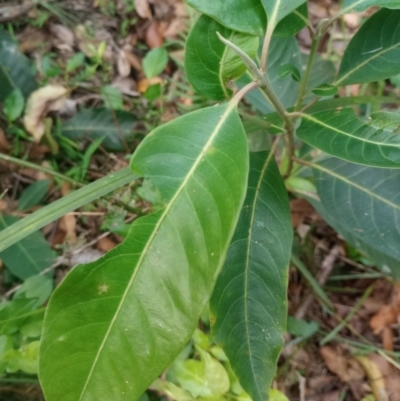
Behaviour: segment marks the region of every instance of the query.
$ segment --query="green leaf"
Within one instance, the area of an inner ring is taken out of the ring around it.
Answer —
[[[4,251],[0,253],[0,258],[11,272],[11,273],[23,280],[35,275],[39,273],[53,264],[56,257],[55,253],[51,248],[41,232],[37,232],[28,236],[14,245],[8,248]],[[11,216],[0,216],[0,230],[4,230],[6,228],[19,221],[21,219]]]
[[[24,97],[22,91],[19,89],[15,89],[7,96],[4,102],[4,107],[3,111],[9,121],[12,122],[18,119],[22,114],[24,109],[25,103]]]
[[[13,299],[19,299],[17,298],[26,299],[36,299],[36,303],[35,307],[38,307],[42,305],[49,299],[51,294],[53,290],[53,282],[52,278],[45,276],[41,275],[37,275],[31,277],[26,280],[16,292]]]
[[[105,108],[99,108],[79,112],[76,116],[64,123],[62,127],[62,134],[67,137],[75,141],[82,139],[89,138],[93,140],[100,138],[104,138],[102,143],[105,148],[111,151],[125,151],[124,141],[130,142],[134,135],[134,127],[137,120],[136,116],[131,113],[122,110],[112,111]]]
[[[274,36],[285,37],[293,36],[301,30],[307,25],[308,21],[308,8],[306,3],[304,3],[281,21],[278,24],[274,32]]]
[[[18,210],[22,211],[30,208],[39,204],[47,194],[50,184],[50,180],[39,180],[32,184],[24,190],[20,197],[18,201]]]
[[[377,6],[392,9],[400,9],[400,4],[399,0],[344,0],[342,6],[342,13],[355,12],[361,12],[372,6]]]
[[[304,320],[299,320],[289,315],[288,320],[288,333],[289,333],[293,335],[301,337],[304,339],[306,339],[310,337],[316,333],[319,329],[319,325],[317,322],[311,321],[313,322],[308,322]]]
[[[260,0],[265,9],[267,16],[268,21],[268,25],[271,29],[275,29],[275,28],[279,22],[297,8],[303,4],[308,0]]]
[[[368,244],[350,227],[346,226],[341,222],[340,222],[323,206],[321,202],[316,200],[313,198],[307,198],[308,200],[313,206],[321,217],[345,239],[349,244],[363,253],[368,258],[374,262],[383,272],[388,273],[396,280],[400,280],[400,260],[397,260],[384,253],[379,251],[375,247]]]
[[[66,196],[55,201],[43,208],[20,220],[17,220],[11,225],[0,232],[0,251],[2,252],[43,227],[68,213],[81,207],[129,183],[133,183],[139,177],[131,172],[129,168],[124,168],[116,172],[108,175]]]
[[[283,336],[286,332],[287,301],[286,299],[288,272],[293,232],[291,222],[287,192],[273,157],[266,152],[251,153],[248,192],[226,262],[215,287],[210,307],[213,338],[223,348],[230,361],[232,368],[244,389],[254,401],[261,401],[266,399],[276,372],[278,358],[283,346]]]
[[[211,99],[216,100],[223,100],[229,97],[231,92],[226,86],[229,81],[240,77],[246,71],[246,67],[238,55],[231,49],[221,42],[217,35],[217,31],[225,38],[231,41],[239,47],[252,58],[256,57],[259,41],[256,37],[232,31],[226,28],[208,16],[203,15],[198,20],[191,31],[186,44],[185,64],[185,68],[189,81],[198,92]]]
[[[353,109],[345,109],[338,111],[330,111],[322,112],[311,115],[304,114],[302,123],[297,132],[298,137],[308,144],[316,147],[331,155],[356,163],[372,166],[390,168],[400,168],[400,135],[396,134],[392,129],[385,129],[377,128],[372,124],[364,123],[355,113]],[[395,115],[398,119],[396,129],[400,123],[400,115]]]
[[[13,334],[18,331],[23,324],[27,319],[30,315],[37,313],[37,311],[32,311],[35,307],[36,300],[32,299],[16,299],[9,302],[4,303],[0,304],[0,335],[6,334],[7,335]]]
[[[222,1],[202,0],[185,0],[189,5],[202,13],[211,17],[227,28],[235,31],[255,36],[264,36],[267,24],[267,17],[261,0],[226,0]],[[307,25],[308,17],[308,13],[307,6],[303,4],[290,14],[279,23],[274,32],[276,36],[286,37],[294,35]],[[299,2],[305,4],[305,0]]]
[[[74,71],[85,64],[85,54],[78,52],[79,53],[75,53],[72,57],[68,59],[66,66],[66,71],[69,73]]]
[[[400,208],[397,198],[400,185],[400,171],[387,169],[368,167],[350,163],[334,158],[330,158],[313,165],[318,193],[324,208],[328,211],[331,218],[329,223],[334,222],[334,227],[338,226],[339,230],[343,230],[350,235],[350,240],[354,246],[364,249],[362,244],[366,244],[367,249],[371,249],[370,256],[378,255],[378,259],[384,254],[389,264],[384,267],[385,272],[390,272],[394,277],[398,278],[400,274],[399,262],[400,258]],[[379,266],[383,264],[378,261]]]
[[[300,71],[294,66],[290,64],[285,64],[278,68],[278,74],[279,78],[284,78],[290,75],[294,81],[299,82],[300,82],[301,78]]]
[[[228,375],[222,364],[215,359],[208,353],[200,348],[197,349],[201,357],[200,361],[191,359],[181,360],[177,360],[174,364],[172,368],[173,373],[182,388],[190,393],[194,398],[203,397],[218,397],[223,395],[229,390],[230,384]]]
[[[264,36],[267,22],[265,11],[260,1],[261,0],[226,0],[222,1],[204,0],[185,0],[189,5],[204,14],[213,18],[222,25],[232,30],[256,36]]]
[[[28,97],[37,87],[36,78],[29,59],[22,54],[18,49],[18,45],[7,32],[0,28],[0,101],[4,101],[15,89],[20,89],[25,97]]]
[[[123,110],[124,105],[123,102],[123,98],[121,93],[119,89],[110,85],[106,85],[101,88],[101,94],[106,107],[109,109],[116,110]]]
[[[244,198],[248,172],[248,152],[245,134],[234,103],[199,110],[176,119],[150,133],[137,149],[131,161],[132,170],[152,182],[160,190],[165,206],[155,213],[135,220],[125,241],[98,261],[72,270],[53,294],[48,306],[41,345],[40,378],[47,401],[84,401],[102,398],[109,400],[125,399],[136,400],[177,356],[187,343],[210,296],[217,276],[226,256]]]
[[[143,71],[147,78],[152,78],[162,73],[166,67],[168,63],[168,54],[166,49],[162,47],[158,47],[153,49],[149,51],[143,59]]]
[[[347,85],[357,83],[365,83],[390,78],[400,72],[400,11],[395,11],[386,9],[382,9],[367,20],[350,42],[343,56],[338,76],[335,85]]]
[[[270,389],[269,393],[270,401],[289,401],[289,400],[286,396],[286,395],[279,391],[275,389]]]
[[[288,108],[295,105],[297,99],[299,88],[299,84],[293,81],[291,77],[280,78],[278,72],[279,68],[284,65],[290,64],[300,71],[302,70],[302,63],[300,51],[298,43],[295,37],[284,38],[274,37],[271,42],[268,63],[267,73],[272,87],[279,97],[284,107]],[[265,95],[259,90],[255,90],[248,94],[246,98],[254,108],[264,114],[272,113],[275,110]],[[246,73],[238,82],[242,87],[253,79]]]
[[[338,88],[335,86],[328,84],[323,84],[314,88],[312,91],[314,94],[321,97],[332,96],[336,95],[338,92]]]

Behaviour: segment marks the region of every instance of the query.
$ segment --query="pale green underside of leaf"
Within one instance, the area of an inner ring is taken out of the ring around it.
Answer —
[[[131,166],[134,172],[142,175],[158,188],[166,204],[158,212],[136,220],[124,242],[97,262],[75,268],[66,278],[53,295],[48,306],[41,346],[40,377],[47,401],[136,400],[175,358],[188,341],[209,298],[215,281],[226,255],[245,195],[248,170],[248,152],[245,134],[234,104],[227,104],[197,111],[179,118],[157,129],[147,136],[133,156]]]
[[[386,113],[386,119],[389,119],[390,114],[394,115],[392,121],[397,119],[397,126],[393,127],[388,126],[388,121],[383,122],[388,128],[378,128],[373,124],[369,124],[362,121],[355,113],[353,109],[344,109],[339,111],[330,111],[322,112],[311,115],[304,115],[301,126],[297,131],[298,137],[308,144],[318,148],[329,154],[355,163],[378,167],[391,168],[400,168],[400,135],[393,132],[400,122],[400,115],[392,113]]]
[[[213,337],[218,344],[222,346],[229,359],[231,366],[242,386],[254,401],[263,401],[268,399],[268,392],[276,372],[277,362],[283,343],[283,336],[286,331],[287,301],[286,297],[289,259],[291,254],[292,230],[287,192],[281,176],[272,155],[265,152],[251,153],[248,192],[225,265],[217,281],[210,306]]]
[[[0,28],[0,101],[4,101],[5,98],[17,88],[21,90],[25,97],[26,97],[38,87],[35,79],[35,74],[28,58],[21,53],[18,48],[18,43],[13,40],[7,32]]]
[[[372,6],[377,6],[392,9],[400,9],[400,0],[344,0],[342,6],[342,13],[355,12],[361,12]]]
[[[346,227],[335,219],[321,203],[313,198],[307,198],[308,200],[313,206],[321,217],[347,241],[350,245],[359,250],[372,260],[376,265],[379,268],[384,272],[391,275],[394,279],[399,280],[400,278],[400,261],[393,258],[379,251],[359,238],[357,234],[348,227]]]
[[[267,16],[268,24],[274,28],[276,27],[279,22],[293,11],[308,0],[260,0],[266,12]]]
[[[216,100],[223,100],[230,97],[231,92],[226,86],[230,81],[239,77],[246,71],[246,67],[240,58],[230,49],[221,42],[216,33],[218,32],[224,37],[234,43],[253,59],[256,56],[258,48],[258,38],[256,37],[236,32],[226,28],[208,16],[202,15],[196,23],[191,32],[186,43],[185,64],[185,68],[189,81],[198,92],[211,99]]]
[[[319,197],[326,212],[324,216],[330,224],[340,232],[356,246],[364,250],[372,257],[377,260],[378,264],[386,271],[390,271],[395,278],[400,278],[400,192],[400,170],[383,169],[358,165],[334,158],[330,158],[315,165],[314,172]]]
[[[232,30],[260,37],[265,35],[267,20],[265,9],[262,3],[266,0],[226,0],[222,1],[206,0],[185,0],[189,5],[202,13],[211,17],[224,26]],[[287,19],[283,18],[276,28],[274,33],[278,36],[290,36],[295,34],[307,25],[308,17],[307,7],[300,6],[306,1],[296,0],[300,7],[291,8],[291,12],[287,13]],[[286,14],[285,10],[279,14]]]
[[[367,20],[350,42],[346,50],[342,60],[338,77],[334,85],[346,85],[350,84],[370,82],[389,78],[400,73],[400,10],[394,10],[382,9]]]

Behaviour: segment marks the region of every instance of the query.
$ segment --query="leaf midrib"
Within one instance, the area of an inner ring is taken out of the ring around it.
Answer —
[[[250,338],[248,320],[248,308],[247,304],[248,288],[248,281],[249,271],[250,255],[251,247],[254,241],[251,240],[253,232],[253,228],[255,219],[256,205],[258,200],[261,187],[266,171],[274,153],[270,152],[262,169],[259,180],[258,180],[253,203],[252,207],[252,211],[250,223],[247,249],[246,256],[245,278],[244,287],[244,308],[245,312],[246,332],[247,342],[251,368],[252,369],[253,377],[256,377],[253,365],[253,359],[252,352],[250,346]],[[259,397],[262,399],[257,380],[255,383]]]
[[[84,386],[80,395],[78,401],[82,401],[84,395],[88,386],[98,361],[110,334],[122,308],[130,290],[135,280],[137,274],[146,256],[148,250],[158,231],[178,197],[181,193],[204,157],[203,152],[200,152],[192,167],[172,198],[167,205],[163,213],[162,213],[147,242],[136,265],[135,269],[124,293],[123,294],[115,314],[106,333],[103,341],[100,346]],[[231,102],[224,113],[221,117],[219,122],[208,140],[202,149],[207,149],[212,143],[232,111],[236,106],[236,102]]]
[[[366,65],[373,60],[385,54],[390,51],[400,47],[400,42],[397,44],[385,49],[382,51],[374,54],[372,57],[368,58],[357,66],[350,70],[347,74],[343,76],[332,85],[338,86],[343,81],[347,78]]]
[[[338,133],[346,136],[352,139],[357,140],[375,145],[382,147],[385,146],[385,147],[396,148],[400,147],[400,144],[396,145],[383,142],[372,141],[364,138],[355,136],[350,133],[341,130],[335,127],[321,121],[309,115],[305,114],[304,113],[302,117],[303,117],[325,128]],[[376,130],[379,131],[379,129]]]

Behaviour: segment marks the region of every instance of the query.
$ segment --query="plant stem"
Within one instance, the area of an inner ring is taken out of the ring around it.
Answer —
[[[265,93],[269,100],[283,120],[286,126],[289,130],[294,128],[293,122],[292,121],[289,117],[284,106],[283,105],[280,100],[275,93],[268,79],[269,78],[266,78],[263,83],[264,85],[259,88]]]
[[[300,86],[298,98],[295,108],[295,112],[301,109],[302,104],[307,88],[307,84],[308,84],[314,59],[317,51],[319,42],[320,41],[320,37],[318,34],[314,36],[312,40],[312,44],[305,73],[305,74]]]
[[[268,23],[266,34],[264,38],[264,40],[261,57],[260,60],[260,70],[265,73],[267,71],[268,61],[269,49],[273,33],[274,27],[269,24]]]
[[[236,94],[232,99],[231,102],[237,105],[247,94],[255,89],[260,87],[260,83],[256,81],[254,81],[248,84],[239,91]]]
[[[45,173],[61,179],[75,185],[80,187],[84,186],[84,185],[62,174],[55,171],[30,162],[9,156],[2,153],[0,153],[0,160],[6,161],[20,166],[23,167],[32,169],[43,172]]]

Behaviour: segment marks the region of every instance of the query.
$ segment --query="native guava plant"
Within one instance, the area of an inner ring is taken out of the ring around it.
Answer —
[[[185,66],[188,78],[195,90],[219,104],[184,115],[158,128],[147,136],[133,154],[130,167],[98,181],[35,213],[0,233],[0,251],[67,212],[138,178],[144,178],[157,188],[163,203],[154,213],[136,219],[123,243],[96,262],[74,268],[55,291],[48,305],[40,351],[40,378],[47,401],[136,400],[173,361],[191,337],[201,313],[210,300],[212,336],[224,350],[241,385],[254,401],[266,401],[283,343],[287,313],[286,292],[293,233],[290,218],[288,188],[293,195],[306,197],[326,220],[351,244],[366,254],[382,269],[397,279],[400,275],[400,115],[395,109],[398,99],[375,95],[374,83],[400,74],[400,0],[344,0],[337,14],[314,27],[308,22],[306,0],[187,0],[188,4],[201,13],[187,40]],[[367,18],[351,40],[341,60],[339,69],[318,54],[320,41],[344,13],[366,10],[370,6],[382,7]],[[312,39],[310,55],[302,55],[294,35],[307,25]],[[345,97],[337,95],[340,88],[352,84],[365,84],[367,96]],[[254,142],[254,126],[263,139]]]

